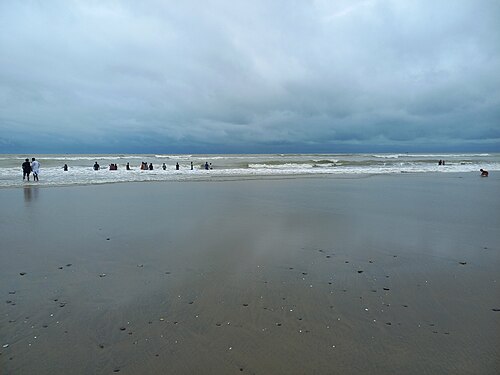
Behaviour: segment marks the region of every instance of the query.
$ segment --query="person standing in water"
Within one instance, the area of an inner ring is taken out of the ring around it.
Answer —
[[[28,182],[29,180],[29,176],[31,172],[31,166],[28,157],[22,165],[23,173],[23,180],[27,179]]]
[[[193,170],[193,162],[191,161],[190,165],[190,169]]]
[[[94,170],[96,171],[100,169],[100,165],[96,162],[98,161],[96,161],[93,167]]]
[[[34,158],[32,158],[31,166],[32,174],[33,172],[33,177],[34,181],[39,181],[38,175],[39,173],[40,163]]]
[[[68,171],[68,167],[67,164],[64,164],[63,169],[64,171]]]

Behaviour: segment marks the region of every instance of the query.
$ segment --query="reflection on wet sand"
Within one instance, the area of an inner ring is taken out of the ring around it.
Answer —
[[[38,196],[38,187],[29,186],[25,186],[23,190],[24,192],[24,201],[27,202],[31,202],[32,200],[36,200]]]

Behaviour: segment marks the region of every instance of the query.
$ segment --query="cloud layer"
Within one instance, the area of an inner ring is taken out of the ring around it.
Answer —
[[[45,1],[0,2],[0,150],[14,152],[37,148],[45,152],[134,152],[277,152],[415,149],[500,149],[500,2],[491,0],[395,1],[380,0],[340,1],[154,1]]]

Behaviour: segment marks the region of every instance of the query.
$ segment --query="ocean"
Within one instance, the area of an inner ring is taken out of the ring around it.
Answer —
[[[61,186],[126,182],[157,181],[216,180],[261,177],[274,177],[324,175],[363,175],[409,173],[423,173],[478,172],[480,168],[492,171],[500,171],[500,153],[487,153],[383,154],[362,153],[358,154],[231,154],[189,155],[185,154],[175,155],[135,154],[79,154],[24,155],[0,154],[0,188],[17,187],[33,184],[44,186]],[[21,165],[25,158],[35,158],[41,163],[40,182],[23,182]],[[140,170],[141,162],[152,163],[154,170]],[[108,166],[113,163],[118,165],[118,170],[110,171]],[[97,161],[102,168],[95,172],[92,165]],[[126,162],[130,163],[131,170],[125,170]],[[444,160],[446,165],[438,165],[438,160]],[[212,168],[205,171],[205,162]],[[64,164],[68,164],[68,171],[63,171]],[[167,170],[161,169],[164,162]],[[174,167],[179,162],[179,171]],[[192,161],[194,170],[189,169]]]

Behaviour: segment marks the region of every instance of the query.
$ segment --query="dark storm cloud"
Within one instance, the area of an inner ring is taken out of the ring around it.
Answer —
[[[415,147],[433,145],[437,148],[463,145],[499,149],[500,69],[500,4],[495,1],[366,1],[210,1],[206,2],[132,1],[4,1],[0,5],[0,147],[10,151],[37,141],[58,150],[113,149],[145,151],[149,149],[182,152],[195,150],[270,151],[321,150],[354,147]]]

